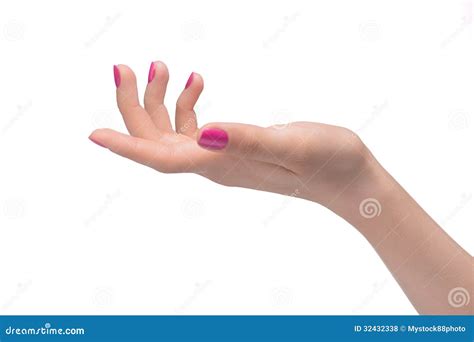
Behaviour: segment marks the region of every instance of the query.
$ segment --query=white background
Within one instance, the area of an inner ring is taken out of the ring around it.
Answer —
[[[356,130],[378,159],[411,194],[463,247],[473,254],[473,84],[472,1],[312,1],[127,1],[1,1],[0,15],[0,314],[412,314],[416,313],[379,258],[362,236],[342,219],[314,203],[273,194],[220,186],[195,175],[164,175],[121,158],[92,144],[87,138],[93,128],[108,127],[125,131],[116,106],[112,64],[129,64],[136,72],[143,93],[151,60],[163,60],[171,70],[167,101],[171,109],[191,70],[202,74],[206,84],[198,109],[200,124],[212,121],[233,121],[264,125],[305,120],[341,125]]]

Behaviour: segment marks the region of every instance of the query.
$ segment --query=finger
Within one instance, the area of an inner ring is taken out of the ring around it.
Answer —
[[[140,138],[121,133],[110,129],[96,129],[89,137],[90,140],[99,145],[106,148],[119,155],[139,163],[153,168],[161,172],[167,173],[186,172],[192,172],[194,168],[199,167],[198,160],[202,153],[194,153],[194,158],[189,158],[193,155],[192,150],[196,150],[195,144],[190,139],[189,144],[181,144],[180,142],[166,141],[161,142],[166,136],[161,137],[160,142],[153,141]],[[174,137],[169,135],[170,139]]]
[[[199,74],[192,72],[186,84],[185,88],[182,92],[177,101],[175,123],[176,132],[192,137],[194,137],[197,131],[197,121],[194,107],[202,91],[204,86],[202,77]]]
[[[282,165],[291,153],[294,146],[294,141],[287,130],[280,130],[272,128],[267,128],[251,125],[235,123],[210,123],[201,128],[198,134],[198,144],[202,147],[206,149],[218,152],[234,154],[246,158]]]
[[[168,131],[168,132],[172,131],[172,128],[168,112],[164,104],[164,99],[169,78],[168,70],[165,64],[159,61],[151,62],[148,78],[148,84],[145,92],[144,103],[146,112],[147,111],[155,125],[159,130]]]
[[[142,138],[149,139],[157,139],[159,134],[157,129],[150,117],[143,107],[139,104],[138,97],[136,78],[132,70],[127,65],[114,66],[114,75],[117,88],[116,92],[117,98],[117,102],[120,112],[121,112],[126,126],[131,135]]]

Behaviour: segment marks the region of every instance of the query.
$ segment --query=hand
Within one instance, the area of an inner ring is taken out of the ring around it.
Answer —
[[[192,172],[224,185],[249,188],[305,198],[329,206],[345,192],[345,188],[353,182],[368,182],[372,157],[357,135],[345,128],[309,122],[298,122],[266,128],[238,123],[210,123],[198,130],[194,107],[203,89],[203,79],[198,73],[192,73],[176,104],[175,125],[176,131],[173,130],[167,110],[163,102],[169,77],[165,64],[155,61],[151,66],[144,101],[144,108],[139,104],[135,74],[129,67],[122,64],[113,68],[117,87],[117,102],[130,136],[108,129],[100,129],[93,132],[89,139],[120,155],[165,173]]]
[[[452,240],[384,169],[374,158],[356,134],[345,128],[314,123],[300,122],[266,128],[236,123],[212,123],[198,129],[194,107],[203,89],[203,80],[199,74],[193,72],[177,101],[175,120],[176,132],[172,128],[168,112],[163,103],[169,72],[162,62],[154,62],[151,66],[144,100],[145,108],[141,107],[138,100],[136,79],[131,69],[123,65],[114,68],[118,104],[130,136],[108,129],[100,129],[93,132],[89,139],[120,155],[163,172],[194,172],[223,185],[237,186],[301,197],[324,205],[345,219],[360,231],[373,246],[418,311],[425,314],[472,314],[473,305],[469,305],[470,294],[474,288],[472,274],[473,258]],[[456,300],[460,293],[466,299],[459,304]],[[365,212],[365,203],[370,211]]]

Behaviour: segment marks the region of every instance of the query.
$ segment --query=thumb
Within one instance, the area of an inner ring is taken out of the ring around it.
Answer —
[[[241,157],[273,163],[280,163],[288,153],[288,148],[292,145],[288,145],[289,139],[288,133],[272,128],[268,128],[252,125],[236,123],[211,123],[202,127],[198,133],[198,144],[203,148],[217,152],[233,154]]]

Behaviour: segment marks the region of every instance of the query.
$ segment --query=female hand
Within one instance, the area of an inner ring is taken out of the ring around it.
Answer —
[[[139,104],[135,74],[125,65],[114,66],[118,106],[130,135],[126,135],[109,129],[98,129],[91,134],[90,139],[120,155],[165,173],[193,172],[220,184],[254,189],[301,197],[330,207],[340,198],[342,191],[346,197],[345,187],[356,180],[360,183],[367,182],[372,173],[370,166],[374,159],[356,134],[345,128],[309,122],[298,122],[264,128],[252,125],[233,123],[210,123],[199,129],[197,123],[194,107],[203,89],[203,79],[198,73],[192,73],[176,104],[175,126],[173,130],[164,100],[169,75],[167,68],[162,62],[153,62],[150,68],[149,79],[144,98],[144,108]]]
[[[356,227],[373,246],[418,311],[425,314],[472,314],[473,306],[470,300],[474,287],[472,257],[443,231],[402,187],[378,163],[356,134],[345,128],[309,122],[297,122],[282,126],[262,127],[236,123],[210,123],[198,129],[194,107],[203,89],[203,79],[198,73],[192,73],[176,104],[175,125],[176,131],[173,130],[167,110],[163,103],[169,75],[166,66],[159,61],[151,64],[143,107],[139,104],[135,74],[125,65],[114,66],[114,73],[117,89],[117,102],[130,136],[108,129],[100,129],[93,132],[89,139],[120,155],[165,173],[193,172],[223,185],[245,187],[304,198],[324,205]]]

